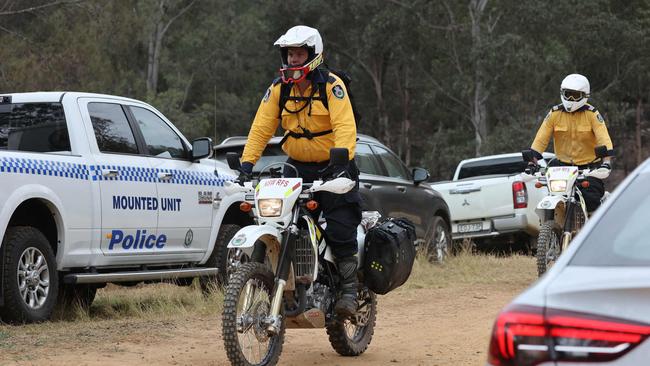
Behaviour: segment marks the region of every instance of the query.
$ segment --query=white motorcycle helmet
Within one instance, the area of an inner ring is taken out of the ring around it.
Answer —
[[[318,30],[307,26],[299,25],[291,28],[273,44],[280,47],[282,63],[282,67],[280,71],[281,76],[284,83],[303,81],[307,75],[317,67],[323,63],[323,42]],[[307,49],[308,53],[308,60],[302,65],[296,66],[292,66],[288,64],[287,56],[289,47],[303,47]]]
[[[578,110],[587,103],[587,101],[590,95],[590,85],[588,80],[585,76],[578,74],[570,74],[564,78],[561,84],[561,100],[564,107],[567,112],[574,112]]]

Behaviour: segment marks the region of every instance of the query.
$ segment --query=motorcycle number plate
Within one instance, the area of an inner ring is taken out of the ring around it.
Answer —
[[[461,233],[473,232],[480,231],[483,229],[483,225],[481,221],[477,223],[458,224],[458,232]]]

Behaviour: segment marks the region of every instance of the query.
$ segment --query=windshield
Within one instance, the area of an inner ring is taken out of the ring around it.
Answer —
[[[598,266],[650,266],[650,226],[647,219],[650,218],[650,173],[644,173],[635,178],[612,205],[589,234],[572,259],[569,265]]]
[[[279,145],[268,145],[265,149],[262,155],[253,168],[253,172],[257,173],[270,164],[278,162],[286,162],[287,156]],[[241,157],[244,147],[242,144],[241,146],[219,147],[215,150],[215,154],[214,158],[227,164],[226,154],[229,152],[237,152]]]

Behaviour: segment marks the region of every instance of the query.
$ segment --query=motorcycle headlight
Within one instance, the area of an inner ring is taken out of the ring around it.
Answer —
[[[260,199],[258,202],[258,207],[260,214],[260,216],[265,217],[276,217],[281,215],[282,209],[282,199]]]
[[[562,192],[566,191],[567,185],[567,180],[551,180],[549,185],[551,193],[552,192]]]

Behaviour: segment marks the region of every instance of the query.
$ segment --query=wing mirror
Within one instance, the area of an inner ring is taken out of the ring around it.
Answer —
[[[196,161],[204,158],[208,158],[212,157],[213,151],[213,143],[210,137],[203,137],[202,138],[198,138],[192,141],[192,161]]]
[[[347,166],[349,162],[349,150],[346,148],[331,148],[330,151],[330,161],[329,165],[333,166],[338,165],[342,165]]]
[[[413,168],[412,171],[413,180],[416,185],[428,180],[430,176],[429,172],[425,169],[421,168]]]

